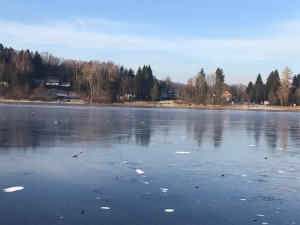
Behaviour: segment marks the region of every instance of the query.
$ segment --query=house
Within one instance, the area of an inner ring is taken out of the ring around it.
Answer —
[[[59,86],[64,87],[70,87],[70,83],[68,82],[61,82],[60,81]]]
[[[0,86],[7,87],[8,87],[8,82],[2,81],[1,83],[0,81]]]
[[[70,83],[69,82],[61,81],[57,79],[47,78],[48,79],[44,78],[43,78],[41,79],[34,79],[34,84],[38,86],[38,85],[43,84],[48,87],[60,87],[67,88],[71,87]]]
[[[231,100],[232,96],[232,94],[228,91],[224,91],[222,95],[222,96],[227,102]]]
[[[178,96],[179,95],[179,91],[177,89],[169,87],[165,87],[167,88],[162,88],[161,93],[161,98],[164,99],[176,99]]]
[[[125,94],[125,98],[128,100],[134,100],[135,98],[135,94]]]
[[[125,101],[133,101],[135,99],[135,95],[133,94],[128,93],[124,94],[124,95],[119,97],[120,100]]]
[[[59,80],[53,79],[47,79],[46,84],[46,86],[59,86],[60,84]]]

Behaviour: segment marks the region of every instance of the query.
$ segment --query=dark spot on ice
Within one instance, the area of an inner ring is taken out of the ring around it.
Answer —
[[[268,182],[266,180],[262,179],[256,179],[257,182],[261,183]]]
[[[285,203],[285,200],[269,196],[256,196],[254,197],[253,197],[250,201],[260,200],[270,202],[279,202],[281,205],[284,201]]]
[[[102,194],[104,189],[102,188],[101,189],[97,189],[93,191],[98,194]]]

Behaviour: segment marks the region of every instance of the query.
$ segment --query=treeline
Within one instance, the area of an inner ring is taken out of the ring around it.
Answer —
[[[164,85],[161,81],[159,85],[150,66],[139,67],[136,74],[131,68],[127,69],[122,66],[117,65],[113,62],[87,61],[68,60],[55,57],[48,53],[31,52],[27,50],[18,51],[11,48],[7,48],[0,44],[0,96],[16,99],[25,98],[33,99],[42,97],[41,92],[45,89],[44,84],[37,87],[35,81],[49,79],[57,79],[60,81],[69,82],[74,91],[85,97],[89,102],[111,102],[131,99],[148,100],[158,100],[160,90]]]
[[[293,104],[300,105],[300,74],[294,76],[291,70],[288,67],[282,71],[281,78],[277,69],[271,72],[267,78],[266,83],[264,83],[260,74],[259,73],[254,83],[250,82],[247,87],[243,84],[233,85],[228,85],[224,82],[225,76],[222,69],[218,68],[215,73],[206,76],[203,69],[195,76],[191,78],[187,81],[186,93],[183,99],[188,102],[196,104],[215,104],[222,105],[229,101],[242,103],[245,102],[249,102],[257,104],[264,104],[288,106]]]
[[[215,74],[209,75],[207,78],[203,69],[203,67],[200,72],[195,76],[194,77],[189,79],[187,83],[186,100],[187,101],[197,104],[221,104],[223,103],[223,99],[222,95],[225,88],[224,79],[225,81],[225,75],[223,74],[223,70],[219,68],[217,69]]]
[[[246,86],[241,84],[229,85],[225,83],[225,76],[223,71],[221,68],[217,68],[215,72],[207,76],[202,68],[200,72],[195,76],[191,78],[187,81],[186,94],[184,98],[185,101],[195,104],[202,104],[204,105],[209,104],[218,105],[222,105],[229,101],[240,102],[245,102],[245,94]]]
[[[187,85],[172,83],[170,76],[163,80],[157,80],[154,75],[150,65],[139,67],[135,73],[133,69],[118,65],[113,62],[87,61],[70,60],[59,58],[47,53],[32,52],[28,50],[24,50],[18,51],[11,48],[7,48],[0,44],[0,97],[15,99],[39,99],[50,100],[45,95],[45,82],[38,85],[39,81],[49,79],[56,79],[62,82],[66,82],[70,83],[71,89],[83,98],[90,102],[108,102],[142,100],[145,101],[156,101],[160,99],[177,99],[183,102],[195,104],[211,104],[222,105],[229,101],[238,102],[252,102],[258,104],[284,105],[285,106],[293,104],[300,105],[300,74],[293,76],[292,71],[288,68],[285,69],[280,77],[278,70],[271,71],[265,83],[259,73],[254,83],[250,82],[247,87],[241,84],[235,85],[227,85],[225,82],[225,76],[223,71],[220,67],[212,74],[206,75],[202,68],[198,74],[187,81]]]
[[[287,106],[293,104],[300,105],[300,74],[294,76],[291,70],[288,67],[282,71],[281,79],[278,70],[272,71],[267,78],[265,85],[260,74],[259,73],[254,84],[250,81],[246,89],[246,95],[248,101],[260,104],[266,101],[272,105],[278,105]]]

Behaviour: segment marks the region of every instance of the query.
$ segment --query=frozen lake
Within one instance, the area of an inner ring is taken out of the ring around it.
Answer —
[[[142,108],[39,105],[24,105],[0,104],[0,225],[97,224],[163,225],[222,224],[300,224],[300,112],[271,112],[257,111]]]

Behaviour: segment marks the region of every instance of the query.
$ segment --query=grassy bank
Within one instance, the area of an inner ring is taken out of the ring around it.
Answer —
[[[300,111],[300,106],[292,107],[294,106],[275,106],[253,105],[203,105],[187,104],[179,103],[172,101],[151,102],[137,101],[133,102],[117,103],[88,103],[82,100],[74,100],[66,102],[67,101],[56,101],[26,100],[0,99],[0,103],[31,104],[52,104],[59,105],[57,104],[66,105],[82,105],[105,106],[109,106],[132,107],[151,107],[174,108],[183,108],[206,109],[223,109],[248,110],[271,111]]]

